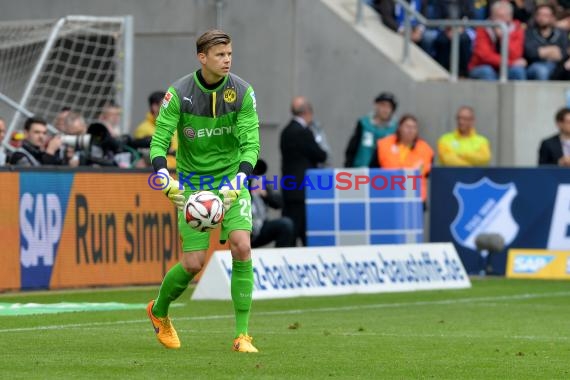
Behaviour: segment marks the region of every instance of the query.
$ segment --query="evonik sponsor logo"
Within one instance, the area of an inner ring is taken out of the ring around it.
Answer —
[[[183,130],[185,135],[188,139],[193,140],[197,138],[202,138],[207,137],[228,135],[232,134],[232,126],[220,126],[222,127],[209,128],[195,129],[191,127],[185,127]]]

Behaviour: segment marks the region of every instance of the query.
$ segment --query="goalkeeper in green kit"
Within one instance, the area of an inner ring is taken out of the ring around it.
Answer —
[[[253,282],[253,270],[251,258],[250,235],[252,227],[250,194],[244,184],[246,177],[251,175],[259,154],[259,131],[255,97],[252,87],[242,79],[230,72],[232,57],[231,38],[221,30],[209,30],[197,39],[196,46],[200,69],[178,80],[170,86],[164,98],[156,122],[157,127],[151,143],[151,157],[154,170],[163,178],[163,191],[178,208],[178,223],[183,249],[181,261],[171,268],[164,277],[157,298],[148,304],[147,311],[159,342],[167,348],[180,348],[180,341],[168,315],[169,305],[183,293],[192,279],[203,267],[210,237],[208,232],[198,232],[186,224],[183,208],[186,200],[191,193],[201,189],[200,177],[207,176],[214,179],[212,191],[217,192],[223,200],[226,211],[221,230],[221,241],[229,240],[232,257],[231,295],[235,312],[236,329],[232,349],[239,352],[257,352],[248,333],[248,325],[252,300]],[[177,155],[177,171],[182,183],[170,177],[166,167],[166,155],[173,133],[177,133],[179,144]]]

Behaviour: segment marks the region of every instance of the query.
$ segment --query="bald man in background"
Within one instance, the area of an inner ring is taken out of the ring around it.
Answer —
[[[318,144],[310,127],[313,122],[313,107],[305,97],[299,96],[293,99],[291,106],[292,119],[281,133],[280,144],[282,159],[282,181],[286,175],[285,185],[289,190],[282,187],[283,201],[283,208],[282,215],[293,220],[295,227],[296,238],[300,238],[303,245],[306,246],[306,225],[305,192],[300,186],[308,169],[317,168],[320,163],[324,163],[327,159],[327,152]]]

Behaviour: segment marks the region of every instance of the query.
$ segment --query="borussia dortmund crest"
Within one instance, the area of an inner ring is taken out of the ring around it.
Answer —
[[[227,103],[233,103],[236,101],[237,95],[234,89],[232,88],[227,88],[223,93],[224,101]]]

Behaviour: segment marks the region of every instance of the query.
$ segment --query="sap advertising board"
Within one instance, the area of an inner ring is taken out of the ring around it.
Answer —
[[[501,274],[505,272],[506,250],[510,248],[542,248],[564,250],[570,250],[570,170],[546,166],[545,168],[434,168],[431,175],[430,202],[430,241],[434,242],[453,241],[468,273],[478,272],[482,267],[482,261],[476,250],[475,239],[480,233],[499,233],[505,241],[505,252],[492,256],[491,263],[495,272]]]
[[[20,188],[17,194],[7,194],[0,198],[0,212],[4,217],[0,225],[0,230],[12,238],[3,243],[3,259],[0,271],[0,289],[47,289],[107,285],[125,285],[158,282],[170,266],[177,262],[181,253],[178,239],[176,210],[165,203],[160,192],[150,191],[145,185],[148,177],[147,173],[44,172],[28,171],[20,173],[0,173],[0,182],[12,188]],[[109,189],[122,187],[121,193],[111,193]]]

